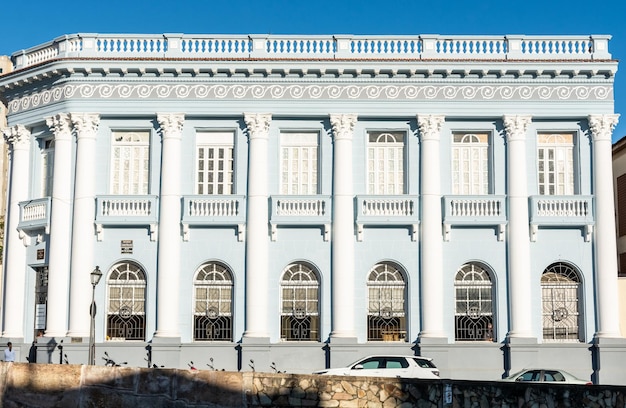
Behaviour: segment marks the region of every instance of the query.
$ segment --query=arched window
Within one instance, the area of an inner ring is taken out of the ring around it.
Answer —
[[[145,295],[146,285],[145,272],[136,264],[129,261],[115,265],[109,275],[107,283],[108,291],[107,314],[107,339],[126,340],[145,340],[146,317],[145,312]]]
[[[231,341],[233,337],[233,317],[232,313],[233,307],[233,282],[232,275],[228,268],[218,263],[209,263],[202,266],[196,274],[194,282],[194,340],[205,341]]]
[[[319,324],[319,283],[316,272],[309,266],[303,263],[295,263],[288,266],[284,272],[281,281],[281,339],[291,341],[320,341]]]
[[[456,274],[454,283],[455,289],[455,340],[460,341],[492,341],[496,338],[493,323],[493,310],[492,305],[493,293],[492,282],[489,273],[478,263],[469,263],[462,266]]]
[[[404,278],[398,267],[388,262],[384,262],[374,266],[370,272],[367,280],[368,294],[368,341],[406,341],[406,304],[405,300],[406,286]]]
[[[582,341],[580,336],[579,311],[580,278],[574,269],[569,265],[562,263],[555,263],[546,268],[541,277],[542,298],[543,332],[543,340],[548,341]]]

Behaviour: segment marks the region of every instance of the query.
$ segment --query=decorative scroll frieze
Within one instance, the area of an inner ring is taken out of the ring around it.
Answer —
[[[478,101],[531,100],[543,101],[554,100],[606,100],[612,98],[612,87],[608,85],[536,85],[439,85],[417,84],[386,85],[322,84],[139,84],[72,84],[62,85],[23,96],[10,101],[8,107],[10,114],[39,107],[66,99],[84,98],[89,99],[179,99],[272,100],[280,99],[295,100],[474,100]]]

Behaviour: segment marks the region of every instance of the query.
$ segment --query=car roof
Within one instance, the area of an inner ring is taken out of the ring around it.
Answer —
[[[387,354],[376,354],[374,355],[369,355],[358,359],[354,361],[355,363],[368,358],[379,358],[394,357],[407,358],[416,359],[414,358],[430,361],[432,361],[432,358],[420,356],[409,355]]]

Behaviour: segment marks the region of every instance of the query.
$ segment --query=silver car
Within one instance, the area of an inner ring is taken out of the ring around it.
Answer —
[[[430,358],[414,356],[390,355],[377,355],[363,358],[343,368],[334,368],[317,371],[313,374],[334,375],[385,377],[417,378],[422,379],[439,379],[439,371]]]
[[[533,369],[525,369],[514,374],[504,379],[504,381],[529,382],[544,382],[570,384],[579,384],[592,385],[591,381],[580,379],[569,373],[563,370],[557,369],[531,368]]]

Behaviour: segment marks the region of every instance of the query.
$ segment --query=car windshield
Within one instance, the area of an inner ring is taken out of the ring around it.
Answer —
[[[424,368],[436,368],[436,367],[431,361],[423,359],[418,358],[414,358],[414,360],[417,364],[419,367]]]

